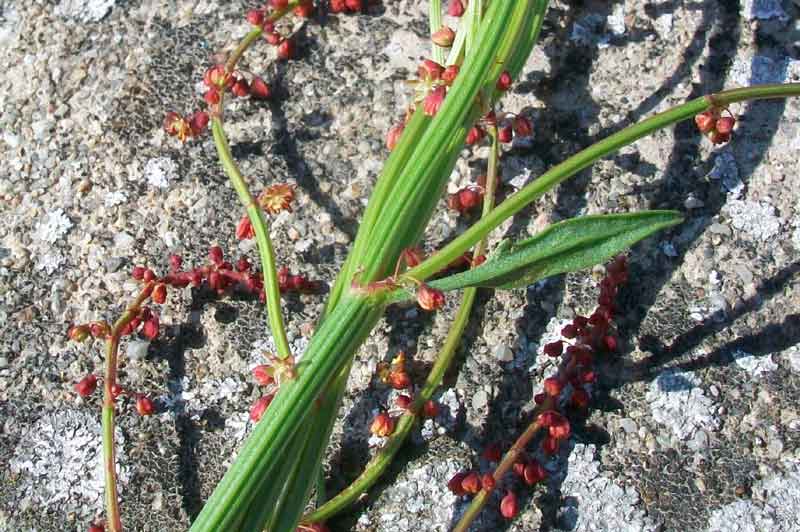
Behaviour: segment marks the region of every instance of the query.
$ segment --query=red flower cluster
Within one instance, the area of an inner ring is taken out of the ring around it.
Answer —
[[[597,353],[613,351],[618,347],[611,321],[616,310],[614,303],[620,285],[627,283],[628,273],[625,257],[621,255],[607,266],[607,276],[601,281],[597,309],[590,317],[578,316],[560,331],[564,339],[545,344],[543,351],[547,356],[564,358],[556,374],[545,379],[542,392],[533,397],[540,411],[535,421],[544,434],[540,444],[545,456],[557,453],[560,446],[571,434],[571,425],[562,409],[563,403],[581,411],[589,405],[590,397],[586,385],[595,381],[594,360]],[[486,472],[482,477],[476,472],[460,472],[448,482],[449,489],[458,496],[493,490],[499,479]],[[529,487],[546,480],[548,473],[541,463],[521,452],[511,469],[517,477]],[[518,514],[516,495],[509,490],[500,503],[500,512],[506,518],[512,518]],[[496,464],[502,460],[502,454],[497,443],[492,443],[484,449],[483,458]]]
[[[306,276],[298,274],[296,275],[289,272],[288,268],[284,266],[278,272],[278,280],[281,293],[293,292],[302,293],[316,293],[319,289],[319,282],[309,280]]]
[[[329,9],[331,13],[360,12],[363,10],[367,2],[363,0],[330,0],[329,5]]]
[[[470,185],[461,189],[454,193],[449,195],[447,199],[447,204],[450,209],[462,214],[466,213],[476,208],[482,204],[485,189],[481,186]]]
[[[695,116],[695,122],[700,132],[707,135],[713,144],[723,144],[730,140],[736,121],[734,116],[728,111],[729,116],[721,116],[721,109],[717,108],[713,108]]]

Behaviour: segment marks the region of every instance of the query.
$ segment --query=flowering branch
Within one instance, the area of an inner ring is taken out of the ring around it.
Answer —
[[[102,440],[105,481],[105,496],[108,532],[122,532],[122,526],[119,508],[116,473],[116,457],[114,431],[115,401],[118,392],[117,375],[119,342],[126,329],[139,316],[142,304],[151,297],[155,283],[151,281],[145,284],[139,295],[126,309],[122,316],[116,321],[106,339],[106,351],[102,414]]]

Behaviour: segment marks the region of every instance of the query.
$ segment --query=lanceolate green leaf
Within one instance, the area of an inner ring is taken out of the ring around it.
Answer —
[[[430,282],[430,286],[446,291],[470,287],[514,288],[526,286],[538,280],[557,274],[585,269],[608,259],[629,248],[634,244],[658,231],[680,223],[683,219],[680,213],[673,211],[645,211],[630,214],[594,215],[577,218],[554,224],[537,235],[515,244],[502,243],[491,257],[482,265],[466,272]]]

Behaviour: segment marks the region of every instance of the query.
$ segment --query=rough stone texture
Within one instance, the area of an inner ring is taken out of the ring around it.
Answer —
[[[620,300],[621,353],[601,367],[595,409],[575,430],[572,449],[546,463],[553,480],[536,490],[520,490],[521,516],[509,525],[501,520],[494,500],[473,530],[799,530],[792,509],[798,505],[800,366],[800,192],[796,158],[800,145],[800,101],[736,104],[737,131],[730,145],[714,148],[688,123],[655,134],[594,165],[503,226],[492,239],[539,230],[548,223],[578,214],[667,207],[686,211],[687,222],[636,247],[631,256],[631,281]],[[71,384],[103,364],[100,346],[68,344],[63,335],[69,322],[116,318],[135,289],[128,272],[135,263],[166,271],[168,253],[182,253],[187,264],[201,263],[210,244],[220,244],[231,257],[256,255],[252,243],[236,243],[232,230],[242,211],[217,162],[210,138],[179,146],[160,129],[165,110],[190,111],[200,99],[199,79],[214,53],[228,50],[247,30],[241,13],[259,2],[198,0],[0,0],[0,324],[0,530],[84,530],[88,519],[103,512],[98,483],[99,399],[76,400]],[[539,45],[503,106],[533,118],[536,136],[503,149],[504,195],[510,193],[576,151],[634,121],[699,95],[747,83],[800,82],[799,3],[787,0],[705,1],[554,1]],[[267,103],[235,101],[225,113],[234,153],[254,189],[282,180],[297,184],[297,206],[271,223],[280,263],[328,282],[341,265],[385,153],[382,138],[409,98],[405,84],[426,50],[426,2],[395,0],[356,16],[325,16],[298,27],[299,60],[275,64],[273,50],[262,44],[245,58],[245,67],[272,82],[278,97]],[[126,398],[119,421],[123,515],[130,531],[185,531],[251,427],[246,411],[259,394],[248,373],[271,348],[261,305],[244,297],[219,300],[189,289],[172,292],[161,316],[165,334],[156,341],[125,344],[121,378],[128,387],[156,397],[158,415],[139,419]],[[481,295],[461,352],[440,394],[443,413],[414,436],[379,487],[330,526],[337,530],[447,530],[466,506],[443,487],[451,473],[468,466],[486,468],[479,451],[490,441],[510,442],[524,429],[537,387],[555,368],[540,352],[565,321],[592,308],[597,278],[588,272],[550,279],[522,290]],[[412,308],[391,308],[356,359],[326,468],[331,493],[355,478],[373,451],[367,430],[371,416],[395,397],[374,379],[376,365],[403,348],[412,359],[415,379],[423,379],[455,311],[452,297],[446,310],[433,316]],[[317,295],[285,298],[291,347],[300,356],[324,301]],[[441,205],[425,239],[429,251],[467,226]],[[448,188],[453,191],[484,171],[486,147],[465,151]]]

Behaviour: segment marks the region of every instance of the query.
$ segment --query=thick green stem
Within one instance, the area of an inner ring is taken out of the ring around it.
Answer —
[[[280,293],[274,253],[263,211],[250,192],[244,179],[233,159],[220,119],[215,116],[212,120],[212,131],[219,158],[250,219],[255,232],[261,261],[264,281],[264,287],[269,325],[274,338],[279,357],[289,357],[291,353],[286,334],[280,307]]]
[[[448,335],[424,384],[406,413],[401,416],[395,431],[357,479],[332,499],[314,511],[304,516],[302,521],[308,523],[325,521],[355,502],[362,494],[373,486],[389,466],[416,422],[425,403],[432,398],[436,390],[440,386],[444,376],[451,364],[470,316],[477,292],[476,288],[466,288],[464,292],[461,302]],[[487,173],[487,184],[483,206],[483,217],[493,209],[495,195],[499,150],[496,125],[489,130],[492,141]],[[486,244],[484,239],[477,245],[473,257],[483,254]]]
[[[630,126],[615,134],[596,143],[557,165],[504,201],[488,216],[482,219],[426,261],[406,273],[418,280],[424,280],[441,270],[494,229],[555,186],[589,166],[599,159],[658,130],[694,116],[715,106],[726,106],[732,103],[748,100],[800,96],[800,84],[784,84],[782,85],[761,85],[752,87],[735,89],[708,96],[701,97],[658,114],[637,124]]]
[[[297,368],[298,376],[293,380],[283,383],[267,413],[255,427],[239,452],[236,460],[216,488],[192,526],[191,531],[214,532],[231,529],[241,518],[242,514],[256,495],[262,480],[282,464],[287,446],[296,432],[305,422],[318,396],[352,357],[382,315],[383,307],[382,302],[367,298],[345,297],[321,324]]]

